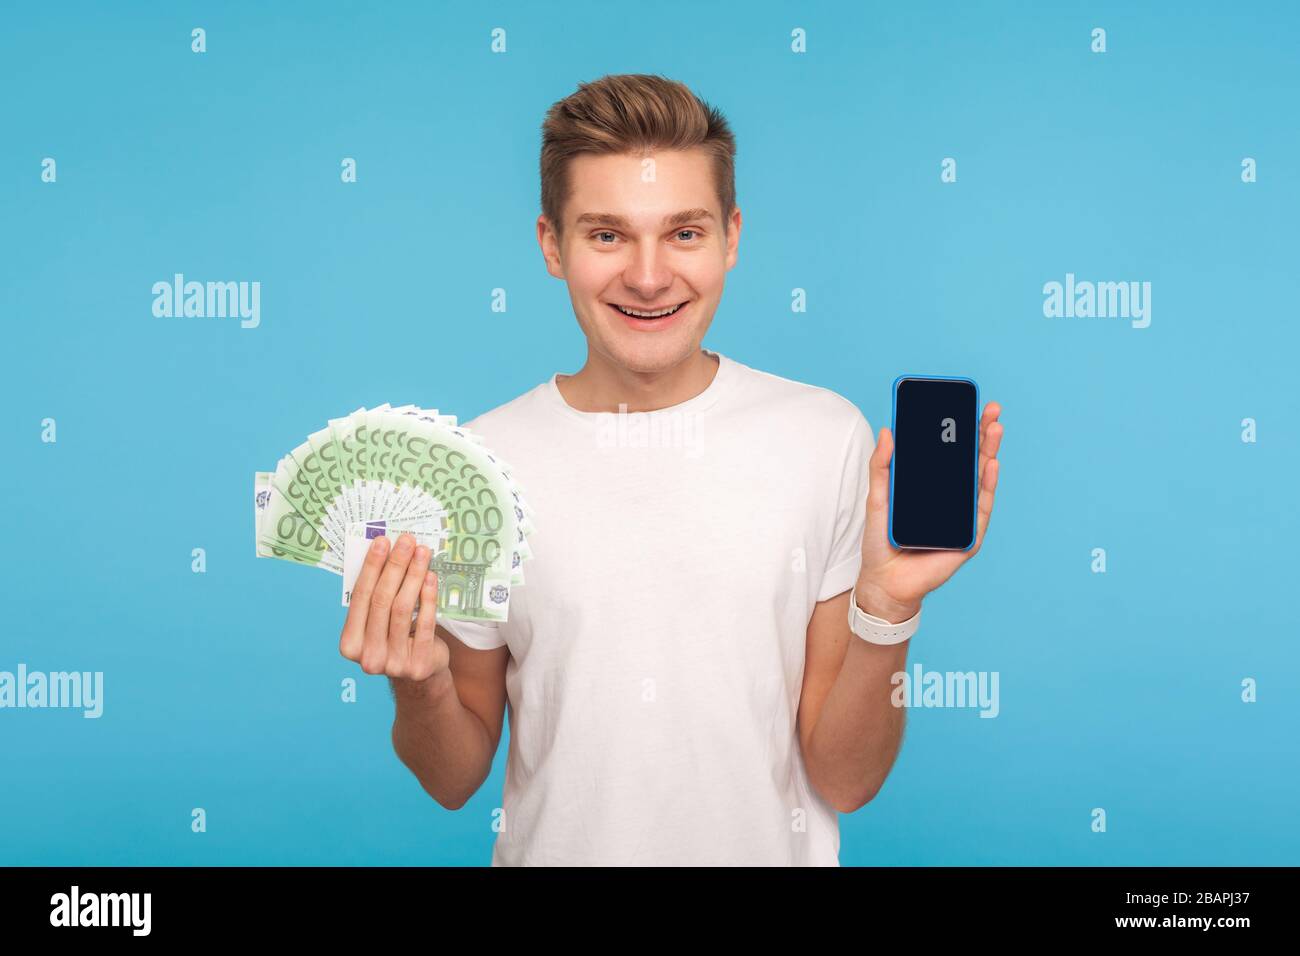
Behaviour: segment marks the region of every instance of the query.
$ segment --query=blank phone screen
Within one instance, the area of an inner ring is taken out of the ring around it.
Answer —
[[[900,547],[951,549],[964,549],[973,544],[978,431],[977,388],[971,381],[948,379],[904,378],[896,384],[894,429],[895,448],[892,462],[891,526],[894,542]]]

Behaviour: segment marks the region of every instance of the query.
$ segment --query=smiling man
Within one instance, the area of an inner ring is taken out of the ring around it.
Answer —
[[[891,704],[891,676],[905,668],[907,642],[861,638],[849,626],[850,599],[885,634],[914,627],[924,597],[980,549],[993,502],[1001,427],[993,402],[982,415],[977,540],[970,552],[900,552],[887,542],[886,525],[891,435],[883,428],[878,442],[858,408],[834,392],[754,369],[702,346],[736,257],[742,225],[733,183],[734,140],[723,117],[680,84],[658,76],[623,75],[588,83],[550,109],[542,129],[540,247],[550,274],[564,280],[587,343],[586,363],[573,375],[559,374],[469,423],[510,463],[536,514],[535,553],[504,625],[409,620],[418,600],[426,613],[433,594],[422,573],[429,557],[407,538],[375,540],[340,639],[342,654],[392,678],[396,703],[393,746],[427,792],[448,809],[462,807],[489,775],[508,706],[511,733],[502,807],[494,815],[493,865],[838,865],[838,812],[854,812],[878,793],[897,755],[905,716]]]

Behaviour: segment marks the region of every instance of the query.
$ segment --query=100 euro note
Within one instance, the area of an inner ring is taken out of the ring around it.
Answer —
[[[480,563],[459,561],[446,549],[449,541],[449,514],[432,514],[357,522],[350,527],[342,557],[332,552],[302,515],[289,506],[285,497],[275,492],[271,473],[261,472],[255,474],[255,515],[258,557],[273,557],[303,565],[320,567],[344,577],[343,605],[347,604],[371,538],[377,533],[396,537],[407,531],[434,552],[429,566],[438,576],[438,618],[482,622],[501,622],[508,619],[510,586],[509,574],[495,573]]]
[[[416,545],[430,548],[430,560],[426,570],[436,570],[435,563],[440,556],[445,538],[445,529],[442,519],[446,515],[430,514],[390,519],[381,519],[355,522],[349,526],[345,541],[345,546],[342,597],[342,606],[349,606],[355,585],[374,538],[384,535],[394,539],[403,534],[411,534]]]
[[[458,430],[451,431],[436,422],[397,413],[367,415],[366,429],[358,429],[359,452],[369,473],[375,475],[385,487],[415,489],[449,512],[448,552],[450,562],[482,566],[484,573],[496,578],[504,576],[509,584],[525,555],[520,553],[522,509],[515,505],[513,494],[479,447],[468,441]]]
[[[534,531],[532,510],[511,478],[509,465],[485,447],[481,436],[456,426],[454,416],[438,416],[436,410],[415,409],[403,412],[404,415],[413,415],[423,422],[441,422],[449,434],[473,443],[480,447],[481,457],[476,459],[477,466],[485,472],[501,479],[512,498],[517,512],[518,526],[517,544],[523,558],[531,557],[531,553],[526,544],[526,536]]]
[[[441,510],[445,548],[430,565],[439,575],[439,616],[481,622],[506,620],[511,587],[524,583],[521,561],[532,555],[526,536],[532,532],[531,510],[510,477],[506,465],[495,458],[476,434],[456,426],[455,417],[414,406],[381,406],[334,419],[282,458],[274,472],[255,475],[258,554],[345,574],[349,530],[358,520],[395,519]]]
[[[284,559],[295,563],[324,568],[332,573],[342,574],[341,553],[333,552],[308,520],[291,505],[286,497],[277,490],[273,473],[255,472],[255,530],[258,556]]]
[[[331,420],[328,427],[310,435],[306,445],[295,448],[289,457],[294,461],[277,482],[298,510],[313,523],[332,549],[342,547],[348,526],[357,521],[391,518],[442,510],[441,505],[418,488],[393,484],[380,466],[390,453],[389,448],[374,456],[368,442],[367,410],[362,409],[342,419]]]
[[[413,416],[380,413],[368,416],[365,432],[357,430],[366,467],[387,486],[418,488],[447,510],[446,554],[434,562],[439,576],[439,613],[447,618],[476,621],[504,621],[507,617],[511,586],[523,583],[520,547],[525,538],[519,524],[524,515],[503,479],[476,445],[457,429],[448,430],[445,423]]]

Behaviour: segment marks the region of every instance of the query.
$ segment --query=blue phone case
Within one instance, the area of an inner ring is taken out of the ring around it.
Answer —
[[[976,388],[976,446],[974,460],[975,479],[972,506],[972,540],[964,547],[959,549],[943,548],[912,548],[916,550],[953,550],[968,551],[974,546],[977,530],[977,510],[979,490],[979,445],[980,439],[979,418],[981,414],[978,383],[971,378],[963,376],[943,376],[903,374],[894,379],[892,387],[891,436],[895,436],[895,448],[890,461],[888,532],[889,542],[896,548],[904,548],[895,541],[893,530],[894,476],[894,459],[896,455],[896,430],[898,386],[905,379],[915,379],[968,382]]]

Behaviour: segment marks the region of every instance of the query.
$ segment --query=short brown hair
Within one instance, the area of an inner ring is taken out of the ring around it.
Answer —
[[[591,83],[580,83],[577,91],[552,105],[542,124],[543,140],[540,161],[542,211],[558,235],[562,236],[562,211],[571,191],[568,175],[568,160],[581,153],[608,154],[703,147],[712,155],[715,186],[722,210],[724,234],[735,205],[734,160],[736,150],[734,137],[724,116],[695,95],[685,84],[658,75],[640,74],[607,75]]]

